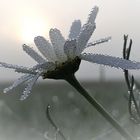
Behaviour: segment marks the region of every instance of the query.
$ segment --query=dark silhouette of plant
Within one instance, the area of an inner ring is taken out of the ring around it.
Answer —
[[[139,87],[140,87],[137,81],[135,80],[133,74],[132,76],[128,70],[124,70],[124,74],[126,83],[128,88],[128,103],[129,111],[131,118],[131,120],[137,124],[140,124],[140,99],[137,97],[140,96],[140,94]],[[132,40],[131,38],[128,46],[128,47],[127,49],[128,35],[124,35],[124,39],[123,52],[123,58],[127,60],[129,60],[131,51],[132,44]]]
[[[52,106],[48,105],[46,111],[46,116],[49,121],[54,128],[56,132],[56,136],[55,136],[56,138],[58,133],[59,134],[63,140],[67,140],[63,133],[60,129],[55,123],[52,118],[50,114],[51,107]]]

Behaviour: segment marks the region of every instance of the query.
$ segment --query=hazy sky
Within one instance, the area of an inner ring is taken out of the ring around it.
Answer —
[[[135,60],[140,61],[140,42],[139,38],[140,34],[140,0],[37,0],[11,0],[13,1],[5,0],[0,0],[0,20],[1,18],[0,27],[0,61],[27,66],[31,66],[36,63],[28,56],[22,50],[22,44],[26,43],[34,47],[33,40],[34,36],[42,35],[48,38],[49,29],[55,27],[61,30],[64,36],[67,37],[70,26],[74,19],[81,19],[82,22],[86,21],[88,15],[90,11],[95,5],[99,6],[99,13],[96,21],[97,27],[91,39],[91,40],[95,40],[104,37],[108,36],[112,36],[112,41],[108,43],[94,47],[92,48],[92,52],[112,55],[121,57],[123,40],[123,34],[129,34],[132,39],[133,37],[133,42],[132,59]],[[77,74],[79,78],[93,79],[97,79],[99,75],[99,68],[96,64],[92,64],[83,62],[79,71]],[[11,70],[6,70],[2,68],[0,70],[0,80],[9,79],[14,79],[20,75],[15,73]],[[117,78],[123,76],[123,74],[121,70],[106,68],[106,77],[113,77]]]

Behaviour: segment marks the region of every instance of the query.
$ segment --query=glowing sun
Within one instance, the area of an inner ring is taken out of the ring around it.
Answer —
[[[21,28],[21,37],[23,42],[24,40],[24,43],[32,43],[34,39],[34,37],[41,35],[42,35],[44,36],[48,29],[48,26],[46,25],[46,21],[42,19],[38,18],[28,17],[26,17],[22,19]]]

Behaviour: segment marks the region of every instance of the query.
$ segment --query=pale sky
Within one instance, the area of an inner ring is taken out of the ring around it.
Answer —
[[[99,7],[99,13],[96,20],[96,25],[97,27],[91,39],[91,41],[108,36],[112,36],[112,41],[105,44],[93,47],[91,50],[86,50],[92,52],[105,54],[122,57],[123,34],[129,34],[133,40],[132,59],[140,62],[140,36],[140,0],[37,0],[11,0],[13,1],[5,0],[0,0],[0,20],[1,18],[0,27],[0,61],[15,64],[26,66],[31,66],[36,63],[22,50],[22,44],[26,43],[34,47],[33,38],[38,35],[42,35],[49,39],[48,35],[49,29],[55,27],[61,30],[66,39],[72,22],[76,19],[80,19],[83,24],[86,20],[88,15],[93,7],[96,5]],[[93,80],[99,78],[99,66],[95,64],[91,64],[87,62],[83,62],[77,74],[78,78],[83,79],[88,79]],[[15,79],[20,76],[12,70],[7,70],[0,67],[0,80]],[[106,78],[119,78],[123,77],[123,71],[119,70],[106,67]],[[132,72],[140,76],[139,72]]]

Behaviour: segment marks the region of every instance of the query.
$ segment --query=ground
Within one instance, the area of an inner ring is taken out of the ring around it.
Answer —
[[[21,87],[15,89],[8,94],[2,94],[2,89],[11,83],[1,83],[0,86],[1,95],[0,102],[0,136],[1,140],[20,140],[24,139],[31,140],[45,140],[44,135],[46,131],[51,138],[55,132],[54,128],[52,126],[46,117],[45,112],[47,105],[50,104],[52,108],[50,114],[52,118],[59,128],[61,129],[65,136],[71,140],[113,140],[117,140],[122,138],[103,117],[78,93],[75,89],[65,82],[56,81],[54,82],[47,82],[42,83],[38,82],[34,87],[31,95],[28,99],[24,101],[20,101],[19,98],[23,89],[22,85]],[[88,90],[90,94],[100,102],[119,122],[119,123],[133,135],[138,137],[140,128],[136,125],[131,122],[129,118],[128,108],[127,93],[127,88],[124,82],[120,81],[91,82],[84,81],[80,83]]]

